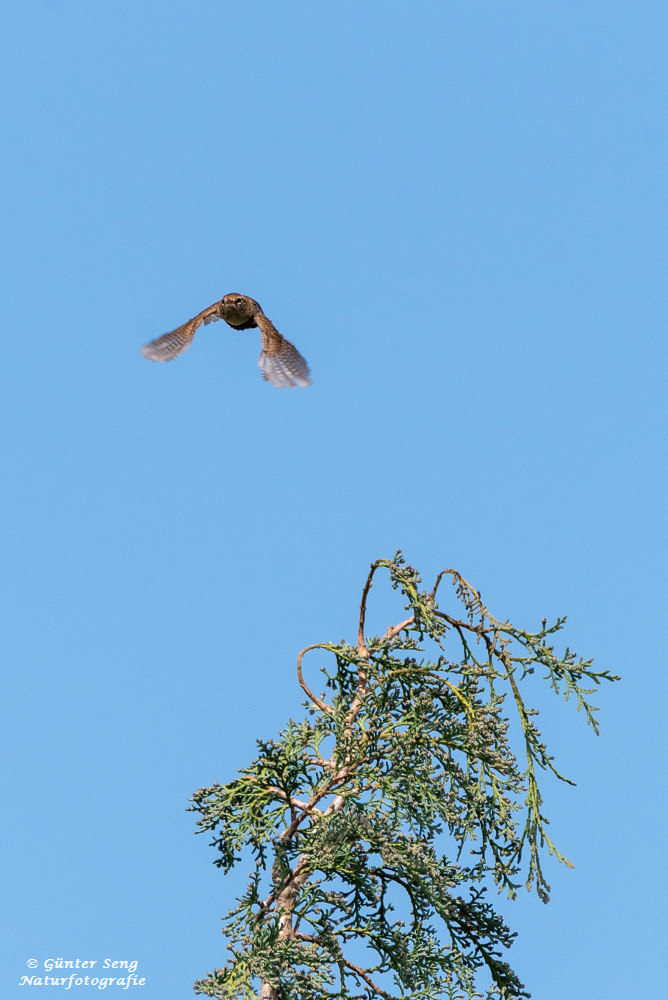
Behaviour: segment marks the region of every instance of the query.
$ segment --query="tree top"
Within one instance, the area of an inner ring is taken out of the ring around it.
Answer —
[[[588,698],[602,680],[618,680],[568,649],[559,657],[551,639],[564,626],[565,617],[530,632],[493,617],[474,588],[453,568],[440,572],[431,591],[422,590],[420,576],[397,552],[393,559],[373,562],[362,593],[355,644],[323,642],[306,647],[298,656],[297,673],[310,716],[289,724],[276,740],[258,741],[258,758],[233,781],[200,789],[192,799],[200,830],[213,832],[219,867],[227,872],[245,856],[255,861],[246,892],[224,919],[230,959],[194,985],[196,992],[229,1000],[301,1000],[397,998],[410,999],[479,997],[475,984],[479,972],[491,982],[486,997],[529,997],[517,975],[500,956],[515,937],[487,899],[491,884],[514,898],[522,883],[547,903],[550,891],[540,861],[544,849],[572,868],[549,837],[537,775],[548,770],[562,780],[535,724],[536,710],[526,705],[521,685],[538,668],[556,693],[572,698],[597,733],[596,710]],[[404,595],[406,616],[380,636],[365,636],[367,602],[377,571],[387,569],[392,586]],[[317,648],[332,653],[332,666],[322,668],[325,690],[318,696],[304,680],[305,655]],[[441,610],[436,599],[446,578],[454,585],[454,613]]]

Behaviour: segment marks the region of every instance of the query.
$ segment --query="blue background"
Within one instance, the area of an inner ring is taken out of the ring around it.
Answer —
[[[655,2],[349,2],[24,2],[4,6],[1,82],[3,241],[1,272],[2,413],[3,895],[6,900],[2,997],[20,997],[28,958],[138,959],[146,999],[189,997],[192,981],[225,960],[219,922],[244,874],[224,880],[185,803],[197,787],[230,778],[254,756],[254,743],[302,713],[294,669],[296,652],[311,641],[353,639],[360,591],[370,561],[401,548],[429,583],[444,566],[455,566],[480,589],[492,613],[527,627],[568,612],[567,643],[624,679],[599,693],[602,734],[597,740],[570,703],[540,695],[540,728],[575,789],[544,782],[552,835],[576,871],[547,863],[554,900],[545,908],[533,894],[502,906],[519,937],[508,957],[537,999],[665,997],[666,551],[666,6]],[[171,365],[150,365],[139,356],[140,344],[183,321],[231,290],[251,294],[308,359],[315,383],[308,391],[280,392],[259,378],[257,332],[203,327],[191,351]],[[385,586],[372,591],[371,631],[401,619],[403,603]]]

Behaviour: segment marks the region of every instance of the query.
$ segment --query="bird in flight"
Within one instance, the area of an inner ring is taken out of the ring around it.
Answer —
[[[140,352],[150,361],[163,362],[172,360],[191,346],[196,330],[203,324],[208,324],[222,319],[235,329],[260,328],[262,347],[258,362],[264,380],[269,381],[279,388],[306,387],[311,384],[309,365],[293,345],[283,337],[264,313],[258,302],[249,297],[231,292],[175,330],[165,334],[145,345]]]

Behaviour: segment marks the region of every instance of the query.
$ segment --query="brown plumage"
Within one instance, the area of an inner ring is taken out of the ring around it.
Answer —
[[[164,362],[171,360],[188,349],[191,345],[196,331],[199,327],[222,319],[235,329],[260,328],[262,348],[258,362],[263,378],[281,389],[297,386],[305,387],[311,384],[308,364],[293,345],[282,336],[263,312],[258,302],[249,297],[231,292],[178,328],[150,342],[143,347],[141,353],[150,360]]]

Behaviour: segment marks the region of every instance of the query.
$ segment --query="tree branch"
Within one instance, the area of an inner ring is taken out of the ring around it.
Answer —
[[[331,716],[334,714],[333,709],[314,695],[307,686],[304,681],[301,666],[302,660],[305,653],[313,649],[319,648],[323,648],[323,644],[313,644],[303,649],[299,654],[297,662],[297,672],[300,685],[307,695],[310,700],[322,711]]]
[[[368,657],[368,651],[364,636],[364,632],[367,600],[368,594],[372,586],[372,578],[377,568],[381,565],[383,561],[378,561],[371,564],[370,571],[364,587],[361,601],[358,632],[358,652],[360,656]]]
[[[393,639],[397,634],[408,626],[414,623],[414,614],[407,619],[392,627],[388,627],[383,639]]]
[[[360,977],[378,996],[385,998],[389,997],[390,995],[378,987],[369,976],[366,972],[345,959],[341,959],[342,963],[356,975]]]
[[[385,997],[390,996],[386,992],[380,989],[371,979],[367,972],[347,960],[341,956],[339,961],[365,982],[378,996]],[[312,943],[324,948],[326,948],[319,936],[296,932],[295,937],[308,943]]]

